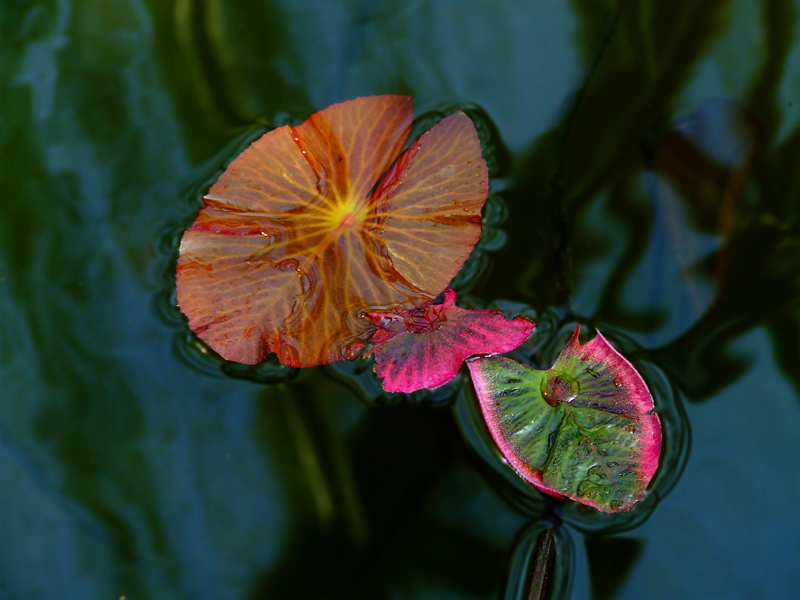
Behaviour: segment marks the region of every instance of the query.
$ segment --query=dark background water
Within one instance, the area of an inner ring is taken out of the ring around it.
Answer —
[[[651,377],[676,390],[675,415],[682,405],[691,427],[691,452],[687,426],[668,438],[673,454],[648,506],[617,528],[568,506],[559,537],[574,598],[787,598],[800,596],[800,400],[800,3],[776,1],[544,2],[412,1],[275,2],[162,0],[8,1],[0,3],[0,598],[497,598],[519,584],[518,558],[529,548],[541,509],[463,425],[472,402],[467,383],[456,400],[370,397],[368,376],[335,369],[236,371],[202,354],[171,303],[177,235],[196,213],[203,192],[235,154],[269,127],[301,118],[336,101],[379,93],[411,93],[418,115],[460,105],[482,120],[492,162],[496,225],[462,287],[476,305],[499,301],[561,324],[581,315],[649,361]]]

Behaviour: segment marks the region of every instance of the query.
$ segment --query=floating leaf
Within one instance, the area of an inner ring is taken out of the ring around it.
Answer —
[[[430,304],[407,311],[402,310],[368,314],[377,328],[371,341],[373,346],[370,352],[375,354],[375,372],[384,379],[383,387],[389,392],[409,392],[443,385],[455,377],[462,362],[470,356],[509,352],[525,341],[535,327],[534,323],[522,316],[508,321],[499,310],[466,310],[455,306],[456,293],[449,288],[441,305]]]
[[[504,457],[521,476],[543,493],[571,498],[605,512],[628,511],[642,496],[658,465],[661,442],[660,420],[653,411],[653,400],[644,381],[631,364],[614,349],[599,332],[593,340],[583,345],[578,342],[579,326],[552,368],[546,371],[539,371],[505,358],[485,358],[468,363],[485,420]]]
[[[480,236],[480,212],[488,193],[487,170],[473,123],[459,111],[436,124],[411,145],[383,177],[407,140],[412,118],[412,105],[409,97],[389,95],[355,99],[320,110],[298,127],[283,126],[267,133],[236,158],[211,188],[194,223],[183,235],[177,270],[178,302],[195,334],[226,359],[254,365],[273,351],[284,365],[306,367],[349,358],[374,331],[364,311],[419,307],[437,296],[457,272]]]

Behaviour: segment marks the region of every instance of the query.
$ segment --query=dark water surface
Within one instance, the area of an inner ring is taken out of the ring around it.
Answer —
[[[515,598],[520,593],[541,527],[557,523],[556,592],[577,598],[800,598],[800,11],[800,2],[378,1],[11,0],[0,3],[0,599],[184,598]],[[454,283],[464,303],[532,315],[541,325],[517,357],[545,365],[577,322],[598,327],[643,370],[665,427],[664,458],[649,493],[631,514],[604,516],[576,504],[561,506],[527,489],[499,458],[479,420],[466,373],[442,389],[409,397],[381,394],[368,362],[345,363],[300,371],[268,362],[254,369],[228,364],[204,351],[174,306],[174,267],[180,231],[191,222],[204,192],[233,157],[269,127],[298,120],[334,102],[378,93],[406,93],[414,98],[417,134],[453,108],[465,108],[480,129],[493,180],[480,247]]]

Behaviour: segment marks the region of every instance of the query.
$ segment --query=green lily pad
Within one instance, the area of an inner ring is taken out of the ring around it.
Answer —
[[[519,475],[545,494],[573,499],[604,512],[629,511],[642,496],[657,468],[661,445],[661,431],[659,419],[653,411],[653,400],[644,381],[632,365],[613,348],[599,332],[593,340],[583,345],[578,342],[579,326],[551,369],[540,371],[506,358],[481,358],[468,364],[485,420],[503,456]]]

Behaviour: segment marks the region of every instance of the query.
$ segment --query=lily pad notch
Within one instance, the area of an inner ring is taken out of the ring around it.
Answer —
[[[481,210],[488,195],[488,174],[474,123],[460,110],[437,123],[402,152],[414,117],[410,96],[385,95],[354,99],[322,109],[298,127],[283,126],[267,133],[233,160],[204,198],[204,204],[192,226],[183,235],[177,269],[177,298],[193,332],[225,359],[255,365],[273,351],[284,366],[308,367],[352,358],[375,331],[366,312],[417,308],[435,299],[458,272],[480,237]]]
[[[593,340],[581,346],[578,327],[550,370],[537,370],[512,360],[498,357],[480,358],[468,363],[483,416],[502,455],[520,476],[544,494],[576,500],[605,512],[629,511],[643,495],[657,469],[662,439],[660,421],[654,411],[653,399],[642,377],[630,363],[615,350],[599,332]]]

